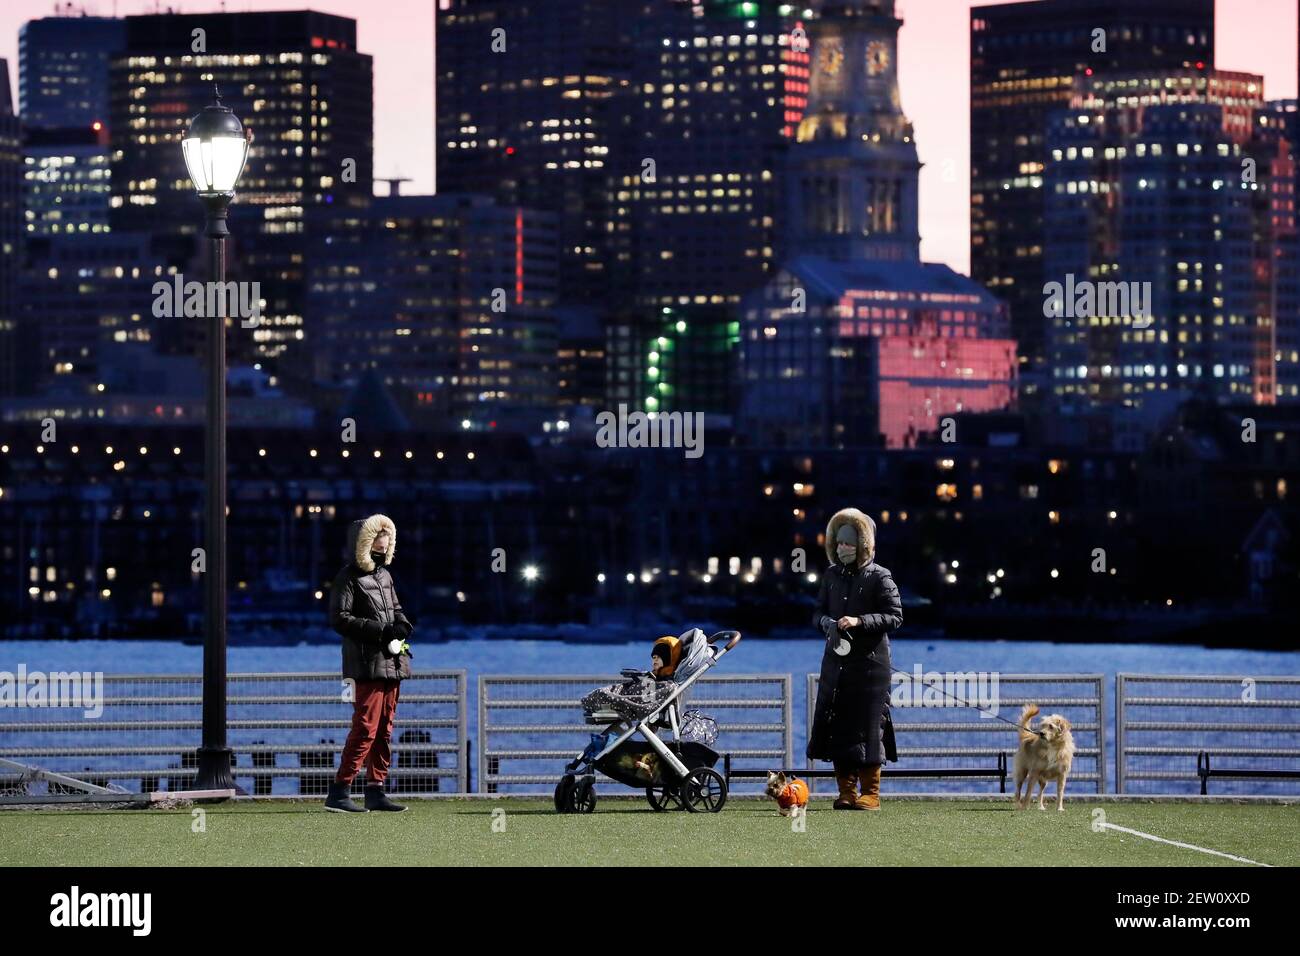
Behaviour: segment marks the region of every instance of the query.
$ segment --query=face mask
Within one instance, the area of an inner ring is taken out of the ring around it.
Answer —
[[[386,553],[372,552],[370,556],[376,567],[381,567],[385,565],[386,561]]]
[[[840,528],[836,535],[836,555],[841,563],[847,565],[855,563],[857,558],[857,535],[852,527],[845,525]]]

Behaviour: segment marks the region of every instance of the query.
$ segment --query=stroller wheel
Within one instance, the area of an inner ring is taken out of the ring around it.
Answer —
[[[681,809],[683,805],[675,788],[664,786],[658,787],[646,787],[647,800],[653,809],[661,812],[670,809]]]
[[[727,788],[726,781],[720,773],[708,767],[697,767],[691,771],[681,785],[681,796],[687,810],[693,812],[719,812],[725,804],[727,796]]]
[[[577,782],[572,792],[571,801],[571,812],[586,813],[593,813],[596,805],[596,795],[594,787],[594,775],[584,775]]]
[[[572,812],[571,801],[575,785],[575,778],[573,774],[564,774],[558,784],[554,794],[555,810],[560,813],[567,813]]]

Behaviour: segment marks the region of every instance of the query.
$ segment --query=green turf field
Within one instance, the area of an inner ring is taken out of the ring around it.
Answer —
[[[709,864],[792,865],[1067,865],[1086,866],[1239,865],[1232,861],[1111,831],[1092,831],[1093,804],[1068,805],[1065,812],[1013,811],[1008,803],[894,802],[878,813],[832,811],[823,800],[808,813],[805,832],[795,832],[767,801],[733,800],[720,814],[654,813],[642,801],[603,798],[593,815],[557,815],[547,802],[519,799],[414,801],[406,814],[327,814],[318,804],[266,802],[206,806],[206,832],[193,832],[193,809],[0,811],[0,865],[547,865],[580,864],[629,865]],[[1300,866],[1300,806],[1260,805],[1110,804],[1105,807],[1109,823],[1273,865]]]

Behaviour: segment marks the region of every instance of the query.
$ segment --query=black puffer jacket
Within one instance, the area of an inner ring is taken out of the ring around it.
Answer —
[[[330,618],[332,627],[342,636],[342,669],[344,677],[357,681],[384,679],[403,679],[411,676],[409,651],[394,655],[388,652],[388,641],[410,632],[412,625],[400,606],[388,567],[395,551],[396,528],[384,515],[376,515],[362,521],[353,522],[348,529],[348,553],[352,558],[334,579],[330,599]],[[390,545],[384,566],[376,567],[370,556],[370,548],[381,530],[389,533]]]
[[[825,634],[824,617],[836,620],[845,615],[862,618],[862,625],[847,631],[852,650],[842,657],[833,650],[841,637],[832,623],[823,656],[817,699],[807,752],[809,759],[832,761],[839,769],[850,770],[896,758],[891,725],[887,720],[891,670],[889,631],[901,626],[902,616],[898,591],[888,570],[874,563],[855,571],[838,565],[825,571],[814,624]]]
[[[859,562],[849,567],[835,562],[824,573],[812,624],[827,638],[823,655],[818,692],[807,751],[808,758],[833,762],[839,770],[850,770],[898,759],[888,711],[891,669],[889,633],[902,626],[902,608],[899,592],[888,569],[874,562],[874,526],[866,516],[850,508],[833,518],[827,533],[829,555],[832,551],[836,527],[842,520],[854,523],[859,533]],[[841,636],[834,622],[845,616],[860,617],[862,624],[847,631],[852,650],[842,657],[833,650]]]

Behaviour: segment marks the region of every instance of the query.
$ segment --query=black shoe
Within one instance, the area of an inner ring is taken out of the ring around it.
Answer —
[[[325,809],[334,812],[353,812],[362,813],[367,812],[367,808],[360,807],[351,801],[350,794],[350,783],[332,782],[325,803]]]
[[[379,811],[400,812],[406,810],[407,808],[389,800],[381,784],[368,784],[365,788],[365,809],[369,811]]]

